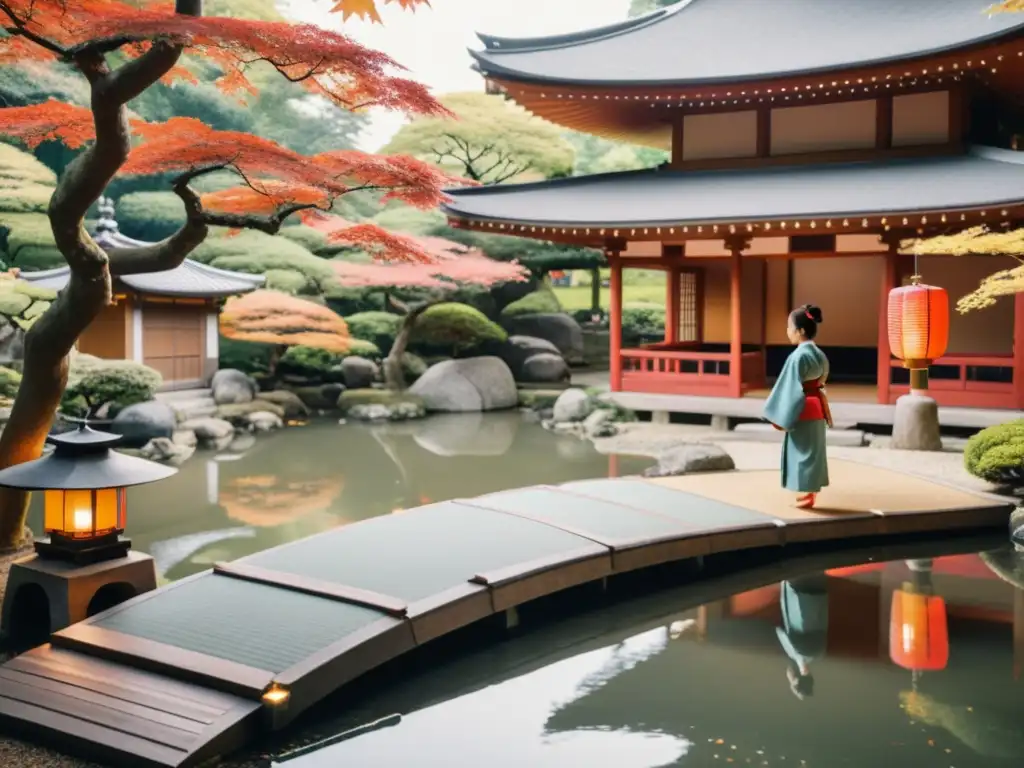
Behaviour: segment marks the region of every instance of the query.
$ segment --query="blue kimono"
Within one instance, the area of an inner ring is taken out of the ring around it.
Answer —
[[[824,384],[829,372],[828,357],[812,342],[801,342],[789,356],[765,404],[764,418],[785,431],[781,460],[782,486],[788,490],[803,493],[816,493],[829,484],[825,433],[827,416],[817,416],[822,413],[821,407],[809,414],[807,408],[809,395],[804,391]],[[820,398],[827,415],[827,404],[822,393],[813,395]]]

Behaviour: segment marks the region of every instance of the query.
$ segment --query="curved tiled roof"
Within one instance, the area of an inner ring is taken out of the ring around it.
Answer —
[[[130,289],[146,294],[185,298],[221,298],[252,291],[263,286],[265,278],[259,275],[251,275],[219,269],[186,259],[176,268],[159,272],[120,276],[118,280]],[[22,272],[19,277],[29,282],[56,290],[61,290],[66,286],[69,276],[69,267],[63,267],[39,272]]]
[[[890,159],[845,163],[703,171],[670,170],[666,167],[523,184],[449,190],[450,201],[441,207],[452,217],[472,221],[494,221],[546,225],[638,226],[884,214],[894,211],[943,211],[1020,204],[1024,199],[1024,153],[978,147],[964,155],[895,160]]]
[[[630,21],[572,34],[520,40],[480,35],[486,49],[470,52],[482,73],[523,82],[618,86],[633,85],[692,85],[746,81],[845,70],[942,54],[1024,33],[1024,14],[986,14],[993,0],[684,0],[678,4]]]

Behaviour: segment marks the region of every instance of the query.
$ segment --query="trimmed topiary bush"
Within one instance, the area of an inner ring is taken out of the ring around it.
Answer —
[[[964,453],[964,462],[966,470],[971,474],[994,484],[1017,487],[1024,486],[1024,418],[983,429],[968,440]]]
[[[345,355],[340,354],[313,347],[298,345],[288,348],[282,356],[278,364],[278,372],[285,374],[292,374],[314,378],[325,378],[332,369],[340,364]]]
[[[185,220],[185,213],[182,201],[175,193],[167,191],[149,191],[145,192],[135,192],[123,195],[116,201],[117,218],[119,229],[127,236],[141,240],[154,242],[167,238],[179,229]]]
[[[19,328],[26,330],[45,312],[56,297],[56,292],[50,289],[39,287],[15,278],[9,274],[0,274],[0,316]]]
[[[21,383],[22,377],[20,373],[9,368],[0,366],[0,397],[7,398],[14,398]]]
[[[465,304],[453,303],[441,303],[428,308],[419,317],[411,333],[410,346],[423,351],[429,350],[448,349],[458,352],[474,348],[488,342],[503,342],[507,340],[507,333],[478,310]]]
[[[346,356],[353,356],[378,361],[383,357],[381,350],[377,345],[372,342],[356,338],[351,338],[349,344],[349,349]]]
[[[250,375],[268,374],[271,369],[271,361],[275,351],[274,345],[242,341],[238,341],[221,336],[219,340],[219,369],[234,369]]]
[[[151,400],[162,383],[162,376],[155,370],[142,364],[124,360],[106,360],[83,354],[76,354],[69,369],[68,384],[62,399],[61,410],[66,414],[83,416],[92,415],[104,405],[109,405],[110,417],[129,405]]]
[[[280,237],[288,239],[304,248],[308,251],[314,254],[329,245],[325,234],[309,226],[300,224],[282,227],[278,233]]]
[[[384,354],[390,351],[403,320],[401,316],[381,311],[370,311],[358,313],[345,317],[351,336],[371,342]]]
[[[25,271],[35,271],[62,266],[67,263],[56,247],[48,217],[45,213],[4,213],[0,214],[0,247],[4,251],[3,258],[7,267],[17,267]]]
[[[539,289],[513,302],[505,307],[500,314],[504,317],[511,317],[530,314],[552,314],[561,312],[562,308],[556,296],[549,286],[542,285]]]

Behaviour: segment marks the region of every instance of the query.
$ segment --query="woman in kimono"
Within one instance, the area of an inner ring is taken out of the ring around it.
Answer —
[[[787,667],[787,678],[794,694],[800,699],[813,695],[814,679],[810,669],[811,662],[825,654],[827,645],[828,617],[828,577],[824,574],[813,574],[792,579],[782,582],[780,600],[784,627],[776,627],[777,636],[790,661]]]
[[[805,305],[792,311],[788,318],[787,336],[796,348],[789,356],[765,404],[764,418],[785,433],[781,459],[782,487],[797,493],[796,506],[807,509],[814,507],[817,493],[829,483],[826,450],[825,430],[832,422],[824,387],[829,371],[827,356],[813,342],[822,319],[821,309],[812,305]]]

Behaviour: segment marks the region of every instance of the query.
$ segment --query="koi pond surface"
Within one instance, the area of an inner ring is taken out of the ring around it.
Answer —
[[[961,768],[1024,766],[1024,593],[1024,554],[1001,548],[973,555],[963,541],[914,545],[912,559],[894,559],[894,548],[860,552],[858,559],[833,554],[690,584],[559,620],[499,644],[479,647],[380,685],[375,684],[319,710],[310,729],[349,736],[328,746],[278,757],[279,768],[380,768],[476,766],[507,768],[722,766]],[[349,730],[374,721],[377,725],[355,735]]]
[[[227,561],[356,521],[423,504],[535,484],[608,477],[610,458],[597,452],[589,441],[549,432],[519,413],[481,414],[437,415],[421,421],[371,426],[326,420],[234,442],[235,450],[196,453],[173,477],[153,485],[128,490],[128,535],[136,549],[154,556],[160,579],[175,580]],[[622,474],[636,474],[654,462],[648,458],[613,458]],[[38,535],[42,527],[41,494],[35,494],[29,522]]]

